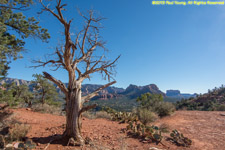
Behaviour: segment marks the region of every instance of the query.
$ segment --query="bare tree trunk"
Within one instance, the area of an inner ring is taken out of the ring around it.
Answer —
[[[41,102],[43,106],[45,103],[45,92],[42,93]]]
[[[68,94],[66,109],[66,129],[64,133],[64,136],[69,139],[72,138],[74,139],[76,145],[82,145],[84,144],[84,140],[82,137],[81,132],[80,128],[81,129],[80,117],[79,113],[81,109],[81,85],[77,85],[79,86],[76,88]]]
[[[57,47],[55,53],[57,57],[56,59],[50,59],[44,62],[42,61],[34,61],[41,64],[36,67],[41,66],[45,66],[49,64],[56,68],[55,71],[61,67],[68,71],[69,77],[69,84],[67,88],[61,81],[56,79],[46,72],[43,72],[44,76],[48,79],[56,84],[63,92],[66,96],[66,129],[64,133],[64,137],[75,141],[77,145],[84,145],[84,140],[81,135],[81,122],[80,117],[83,112],[87,111],[96,107],[96,104],[83,107],[83,104],[87,102],[95,96],[97,96],[100,91],[117,82],[114,81],[102,86],[91,93],[85,96],[81,97],[81,84],[84,80],[88,78],[90,79],[90,75],[94,73],[99,73],[103,75],[104,79],[109,79],[107,80],[113,79],[112,76],[115,72],[114,71],[115,64],[120,56],[119,56],[113,61],[108,61],[103,54],[102,56],[95,55],[97,48],[105,50],[107,49],[104,47],[105,43],[101,39],[99,35],[100,21],[104,18],[98,17],[94,17],[94,14],[92,10],[90,10],[88,15],[86,16],[82,14],[81,15],[85,20],[85,24],[84,29],[77,33],[76,38],[74,43],[71,38],[70,27],[72,20],[66,21],[63,15],[62,11],[66,5],[61,3],[62,0],[57,0],[57,4],[56,7],[57,11],[53,11],[40,0],[40,2],[44,8],[43,10],[50,12],[53,16],[57,18],[64,27],[65,45],[60,47]],[[82,66],[85,70],[80,70]]]

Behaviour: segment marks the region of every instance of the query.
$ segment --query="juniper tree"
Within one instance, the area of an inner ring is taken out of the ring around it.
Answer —
[[[11,106],[15,106],[21,103],[25,103],[24,102],[29,106],[27,107],[31,107],[31,103],[33,98],[33,94],[32,93],[27,85],[16,85],[14,82],[10,84],[4,84],[2,85],[2,89],[0,89],[0,101],[8,103]]]
[[[31,107],[32,105],[32,101],[34,97],[32,92],[29,89],[28,85],[23,84],[18,86],[18,85],[13,84],[13,85],[10,90],[12,91],[13,99],[12,103],[14,103],[16,105],[20,103],[24,103],[28,106],[26,107]]]
[[[0,78],[1,78],[7,75],[7,71],[9,68],[9,64],[11,60],[11,59],[15,60],[19,58],[22,58],[21,52],[24,51],[24,47],[25,43],[24,39],[30,37],[34,38],[35,37],[36,37],[46,42],[49,37],[50,39],[50,35],[47,33],[47,29],[42,28],[39,24],[39,23],[34,17],[30,17],[28,18],[24,16],[22,12],[28,9],[33,2],[32,0],[1,0],[0,3]]]
[[[33,77],[36,78],[32,81],[35,93],[36,93],[35,95],[40,99],[39,101],[43,104],[47,103],[45,102],[51,103],[58,98],[58,94],[56,90],[56,89],[52,83],[51,83],[40,74],[34,74]]]
[[[61,90],[65,94],[66,106],[66,128],[64,132],[63,137],[67,139],[71,139],[75,140],[77,145],[84,145],[84,140],[81,134],[81,122],[80,117],[83,112],[95,107],[97,105],[92,105],[84,106],[84,103],[88,102],[92,98],[98,95],[99,91],[117,82],[115,81],[110,82],[110,79],[112,79],[115,72],[115,64],[119,58],[119,57],[111,61],[106,58],[104,54],[106,49],[104,44],[106,43],[101,40],[100,31],[101,26],[100,22],[104,19],[101,17],[95,17],[94,11],[90,10],[87,15],[80,13],[85,22],[83,27],[80,31],[75,33],[75,37],[72,38],[71,33],[71,26],[72,20],[66,20],[63,13],[66,4],[62,4],[60,0],[58,0],[54,11],[46,5],[41,1],[40,2],[43,7],[43,12],[47,11],[49,13],[58,20],[63,27],[64,31],[63,35],[64,39],[64,45],[56,47],[55,54],[56,57],[52,59],[50,58],[45,61],[34,61],[40,64],[35,67],[50,65],[56,69],[62,68],[68,72],[68,84],[67,86],[59,80],[55,78],[47,72],[43,72],[44,77],[55,83]],[[104,79],[108,79],[109,83],[102,86],[86,96],[82,96],[82,90],[81,92],[82,82],[86,79],[91,79],[91,75],[95,73],[99,73],[103,75]]]

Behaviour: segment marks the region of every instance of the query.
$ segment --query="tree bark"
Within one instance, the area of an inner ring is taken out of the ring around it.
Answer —
[[[45,103],[45,96],[46,92],[44,90],[42,93],[41,102],[43,106]]]
[[[79,111],[80,113],[82,103],[81,98],[81,85],[79,85],[73,90],[69,90],[68,96],[67,97],[66,114],[66,129],[64,133],[64,137],[68,138],[69,139],[73,138],[76,143],[73,144],[75,145],[83,145],[84,143],[84,139],[82,138],[81,131],[81,125]]]

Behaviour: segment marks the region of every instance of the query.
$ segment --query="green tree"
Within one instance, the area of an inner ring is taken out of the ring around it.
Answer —
[[[29,91],[29,87],[26,85],[20,85],[18,86],[14,83],[10,83],[12,84],[4,84],[0,90],[0,101],[5,102],[6,102],[11,106],[15,106],[19,104],[20,103],[26,103],[28,107],[31,107],[33,98],[33,93]]]
[[[17,86],[14,85],[12,88],[12,92],[13,96],[15,102],[20,103],[24,103],[28,106],[26,107],[30,107],[32,106],[32,102],[34,98],[34,96],[32,92],[30,91],[28,86],[27,85],[23,85]]]
[[[56,89],[52,83],[51,83],[40,74],[34,74],[33,76],[35,79],[31,82],[34,83],[34,87],[33,85],[36,94],[35,94],[39,100],[42,104],[48,103],[49,104],[54,104],[54,99],[55,101],[58,97],[58,94],[56,90]]]
[[[14,86],[14,82],[13,84],[5,84],[1,85],[0,94],[0,100],[1,102],[5,102],[9,104],[11,106],[13,106],[15,104],[13,96],[13,92],[12,87]]]
[[[31,108],[33,103],[34,97],[33,93],[28,90],[24,91],[24,93],[21,97],[26,105],[27,105],[27,107]]]
[[[137,101],[138,103],[139,101],[140,107],[148,109],[150,109],[155,105],[157,105],[155,104],[163,101],[163,96],[161,94],[157,94],[145,93],[146,94],[142,94],[139,98],[138,96]]]
[[[162,117],[165,116],[172,114],[175,110],[175,106],[172,103],[166,102],[163,101],[163,96],[161,94],[157,94],[145,93],[146,94],[142,94],[141,97],[137,98],[137,102],[139,102],[139,106],[138,109],[146,109],[152,112],[154,112],[158,114],[158,116]]]
[[[22,11],[24,11],[28,9],[33,2],[32,0],[1,0],[0,3],[0,78],[1,78],[7,75],[7,71],[9,68],[9,64],[12,59],[15,60],[19,58],[22,58],[21,52],[24,51],[24,47],[25,43],[24,39],[30,37],[34,38],[36,37],[40,39],[45,42],[50,38],[50,36],[48,32],[47,34],[47,29],[45,29],[40,26],[39,27],[39,22],[33,17],[25,18],[27,17],[23,15]]]

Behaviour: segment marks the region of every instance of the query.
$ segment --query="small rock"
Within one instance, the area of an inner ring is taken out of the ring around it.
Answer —
[[[8,144],[7,143],[6,148],[10,147],[14,147],[13,146],[12,144]]]
[[[21,142],[15,142],[14,144],[13,142],[13,147],[15,148],[19,148],[18,147],[20,143]]]
[[[13,147],[6,147],[5,150],[15,150],[15,148]]]
[[[26,110],[31,111],[31,108],[26,108]]]

